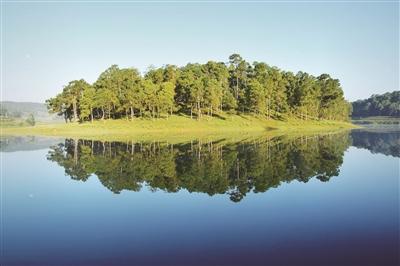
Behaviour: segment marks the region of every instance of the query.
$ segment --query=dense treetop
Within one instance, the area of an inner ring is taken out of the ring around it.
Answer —
[[[49,110],[65,117],[65,121],[82,121],[98,119],[108,119],[144,117],[158,118],[168,116],[174,113],[183,113],[199,119],[205,115],[212,116],[222,112],[251,113],[271,119],[285,119],[289,117],[317,120],[321,119],[338,120],[348,120],[351,105],[344,99],[343,92],[338,79],[333,79],[327,73],[316,77],[304,72],[293,73],[281,70],[261,62],[247,63],[239,54],[234,54],[229,57],[229,63],[210,61],[205,64],[190,63],[183,67],[168,65],[158,68],[151,68],[142,76],[136,68],[123,68],[113,65],[102,73],[94,84],[89,84],[84,79],[71,81],[57,96],[46,101]]]
[[[381,95],[373,95],[369,98],[364,100],[359,100],[352,103],[353,113],[352,112],[353,117],[379,116],[393,116],[400,117],[400,91],[389,92]]]

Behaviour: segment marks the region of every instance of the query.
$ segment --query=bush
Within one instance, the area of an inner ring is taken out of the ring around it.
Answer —
[[[35,119],[33,115],[34,114],[30,114],[26,120],[25,120],[28,125],[33,126],[35,125]]]

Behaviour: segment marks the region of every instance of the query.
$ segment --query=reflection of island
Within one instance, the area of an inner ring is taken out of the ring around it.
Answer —
[[[223,144],[223,142],[195,142],[176,145],[155,142],[151,143],[135,143],[105,142],[67,139],[65,143],[52,147],[48,154],[48,159],[56,162],[65,169],[66,174],[72,178],[78,180],[86,181],[91,174],[95,174],[104,186],[115,193],[125,190],[139,191],[143,185],[147,185],[153,190],[159,189],[170,192],[176,192],[183,188],[191,192],[202,192],[210,195],[221,194],[228,194],[232,201],[238,202],[249,192],[264,192],[273,187],[278,187],[281,183],[295,180],[306,182],[314,176],[322,181],[327,181],[333,176],[337,176],[343,159],[343,154],[349,145],[348,133],[331,135],[306,137],[293,139],[281,137],[267,140],[260,140],[243,143]]]
[[[400,130],[386,131],[382,131],[354,130],[351,132],[352,140],[352,146],[359,148],[364,148],[369,150],[373,153],[380,153],[386,155],[390,155],[396,157],[400,157]]]

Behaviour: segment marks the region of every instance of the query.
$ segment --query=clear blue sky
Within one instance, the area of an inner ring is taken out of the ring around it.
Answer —
[[[28,3],[2,2],[2,8],[2,96],[3,100],[30,101],[41,102],[59,92],[68,81],[83,78],[90,82],[95,81],[99,74],[113,63],[123,67],[135,67],[144,72],[149,65],[161,66],[165,64],[184,65],[189,62],[226,61],[230,53],[239,53],[248,61],[262,61],[280,68],[296,72],[301,70],[316,75],[327,73],[340,80],[347,99],[352,100],[369,97],[372,93],[381,93],[399,89],[399,2],[381,2],[323,3],[319,2],[251,3],[240,2],[220,3],[132,3],[77,2],[69,3]]]

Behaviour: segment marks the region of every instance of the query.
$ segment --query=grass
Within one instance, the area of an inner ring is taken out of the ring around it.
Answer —
[[[0,118],[0,123],[1,127],[24,127],[29,126],[26,122],[25,120],[17,118]]]
[[[26,126],[16,127],[9,127],[1,125],[1,136],[14,135],[27,135],[56,136],[63,137],[86,138],[102,140],[146,140],[153,139],[180,140],[224,136],[224,138],[244,138],[248,136],[271,134],[272,135],[293,134],[322,131],[333,131],[353,128],[357,127],[350,123],[334,121],[308,121],[293,119],[286,121],[269,120],[251,115],[225,115],[218,117],[205,117],[200,120],[189,119],[191,117],[174,115],[169,118],[156,119],[154,120],[137,118],[132,121],[123,119],[115,120],[109,120],[80,123],[56,124],[42,124],[31,127]]]

